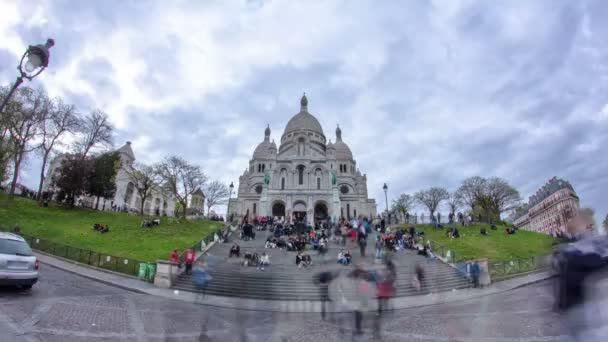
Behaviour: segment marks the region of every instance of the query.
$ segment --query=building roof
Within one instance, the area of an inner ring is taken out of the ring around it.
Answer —
[[[204,192],[200,189],[202,188],[197,188],[197,189],[194,193],[193,191],[193,195],[197,195],[200,196],[205,197]]]
[[[557,177],[552,177],[547,183],[537,190],[535,194],[529,197],[529,201],[528,205],[530,209],[554,193],[560,190],[565,189],[569,189],[575,192],[572,186],[569,182],[562,179],[558,179]]]
[[[118,149],[117,148],[117,152],[122,153],[128,156],[130,159],[135,160],[135,156],[133,151],[131,147],[131,143],[132,142],[128,141],[123,146]]]

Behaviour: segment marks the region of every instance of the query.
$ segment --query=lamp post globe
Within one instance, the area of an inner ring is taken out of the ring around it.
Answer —
[[[23,55],[17,68],[20,73],[8,94],[5,97],[0,105],[0,113],[3,112],[4,108],[15,91],[21,84],[24,78],[30,81],[46,69],[50,60],[50,49],[55,43],[53,39],[49,38],[45,44],[31,45],[29,46]]]

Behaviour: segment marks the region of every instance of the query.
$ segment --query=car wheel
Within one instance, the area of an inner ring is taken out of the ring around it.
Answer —
[[[33,284],[28,284],[26,285],[21,285],[21,289],[26,290],[28,290],[32,288]]]

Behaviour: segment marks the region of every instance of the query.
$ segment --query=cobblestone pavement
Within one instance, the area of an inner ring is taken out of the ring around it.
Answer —
[[[364,332],[359,336],[353,336],[354,314],[336,314],[323,321],[319,314],[293,314],[221,309],[130,292],[83,278],[57,269],[43,266],[40,281],[30,292],[0,288],[0,341],[156,341],[160,342],[215,341],[378,341],[377,331],[381,331],[381,341],[556,341],[562,339],[566,333],[562,318],[551,310],[552,300],[549,281],[496,295],[444,305],[394,311],[377,320],[374,314],[365,314],[363,318]]]

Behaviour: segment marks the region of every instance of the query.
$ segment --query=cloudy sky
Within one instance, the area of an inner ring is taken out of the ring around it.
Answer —
[[[388,182],[390,197],[438,184],[453,191],[466,176],[503,176],[527,197],[554,175],[571,181],[581,198],[581,205],[591,207],[603,218],[608,211],[608,66],[608,5],[603,1],[321,1],[136,1],[0,0],[0,83],[7,85],[16,77],[15,67],[26,46],[53,37],[56,41],[48,70],[30,85],[47,87],[48,92],[76,105],[84,113],[99,107],[108,113],[116,127],[116,147],[131,139],[137,158],[144,163],[157,161],[167,154],[176,154],[202,165],[209,177],[227,182],[238,180],[269,122],[273,138],[278,141],[288,119],[299,110],[299,99],[304,90],[309,97],[309,110],[319,119],[328,138],[335,140],[335,127],[338,122],[361,170],[368,175],[369,192],[384,206],[382,183]],[[34,155],[29,158],[22,182],[35,187],[39,163]]]

